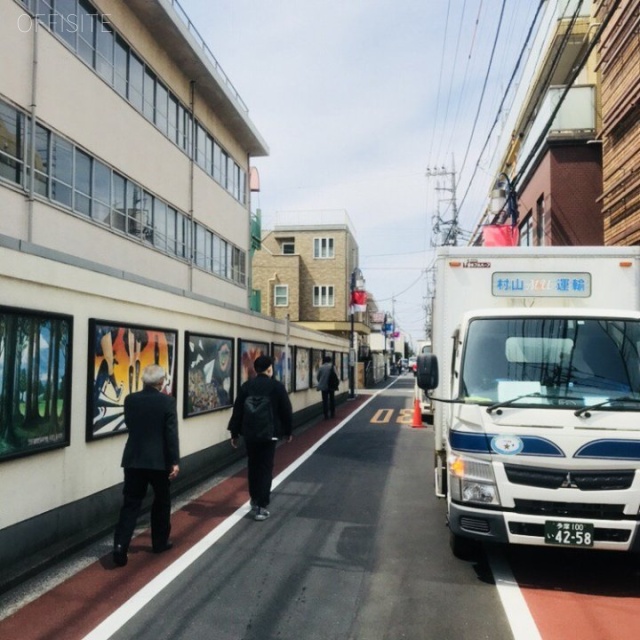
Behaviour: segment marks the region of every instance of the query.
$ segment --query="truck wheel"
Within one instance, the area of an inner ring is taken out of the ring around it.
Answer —
[[[451,530],[449,540],[451,551],[455,557],[461,560],[473,560],[477,558],[480,549],[480,545],[477,541],[455,534]]]

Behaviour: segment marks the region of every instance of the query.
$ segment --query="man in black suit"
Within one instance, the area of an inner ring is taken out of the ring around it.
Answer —
[[[127,552],[135,527],[138,515],[149,484],[153,487],[154,497],[151,509],[151,532],[153,552],[158,553],[171,549],[173,545],[169,540],[171,507],[170,482],[179,474],[179,449],[178,422],[175,397],[162,393],[166,376],[163,367],[154,364],[146,367],[142,373],[143,390],[127,395],[124,402],[125,422],[129,432],[121,464],[124,469],[123,503],[114,536],[113,560],[117,566],[127,565]]]

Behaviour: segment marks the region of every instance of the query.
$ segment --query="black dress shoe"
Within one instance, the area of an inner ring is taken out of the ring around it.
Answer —
[[[168,550],[172,549],[174,545],[172,541],[167,541],[167,542],[161,545],[154,545],[153,548],[153,552],[156,553],[161,553]]]
[[[115,545],[113,551],[113,560],[116,565],[122,567],[126,565],[128,561],[127,553],[124,549],[122,545]]]

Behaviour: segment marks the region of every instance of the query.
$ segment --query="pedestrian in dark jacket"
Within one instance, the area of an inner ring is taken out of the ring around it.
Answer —
[[[326,419],[335,417],[335,392],[339,387],[339,379],[331,358],[330,356],[323,356],[323,363],[319,368],[317,374],[317,388],[321,391],[322,397],[322,402],[324,418]]]
[[[237,449],[239,435],[243,435],[247,452],[248,478],[249,491],[254,519],[258,521],[266,520],[271,514],[266,508],[270,503],[270,499],[276,443],[281,437],[291,442],[293,424],[291,403],[285,387],[282,383],[272,378],[273,372],[273,365],[271,357],[263,355],[254,360],[255,377],[245,382],[240,388],[235,401],[228,428],[231,434],[231,445]],[[269,397],[271,408],[271,415],[273,423],[270,437],[266,440],[254,441],[251,436],[251,424],[247,422],[246,400],[262,396]]]
[[[117,566],[127,565],[127,553],[144,497],[150,483],[155,494],[151,509],[151,535],[153,552],[158,553],[171,549],[173,545],[169,540],[171,504],[170,483],[179,473],[179,449],[178,422],[175,397],[162,393],[166,376],[164,369],[156,364],[145,367],[142,376],[143,390],[127,395],[124,402],[124,417],[129,433],[122,459],[124,471],[123,504],[114,535],[113,559]]]

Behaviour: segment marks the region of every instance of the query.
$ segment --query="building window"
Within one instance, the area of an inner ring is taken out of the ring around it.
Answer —
[[[206,132],[202,126],[198,123],[196,126],[196,163],[202,168],[206,170],[206,148],[205,141],[207,136]]]
[[[334,258],[334,238],[314,238],[314,259],[321,259]]]
[[[128,62],[128,47],[124,40],[116,35],[115,42],[114,65],[115,72],[114,81],[114,87],[125,99],[127,96]]]
[[[51,198],[56,201],[68,207],[72,206],[73,164],[73,146],[68,142],[57,136],[53,136],[52,151],[52,159],[51,163],[52,169]]]
[[[75,153],[75,169],[74,182],[75,188],[74,209],[80,213],[87,216],[91,216],[91,198],[90,200],[91,186],[92,158],[76,148]]]
[[[92,202],[92,217],[99,222],[108,226],[110,225],[111,182],[111,171],[109,167],[97,160],[94,160],[93,165]]]
[[[94,53],[96,46],[97,31],[96,26],[96,15],[89,10],[81,1],[78,5],[78,11],[77,20],[78,24],[77,53],[88,65],[97,69],[97,62],[94,58]]]
[[[56,0],[55,5],[55,9],[51,17],[51,25],[54,31],[62,40],[66,42],[75,50],[76,44],[76,34],[78,30],[77,19],[77,9],[75,0]]]
[[[22,184],[23,166],[24,129],[25,125],[24,115],[19,112],[8,105],[0,102],[0,177],[17,184]]]
[[[285,255],[291,255],[295,254],[295,243],[292,241],[281,242],[281,246],[282,254]]]
[[[219,145],[214,142],[213,149],[213,177],[216,182],[221,183],[222,169],[222,151]]]
[[[156,83],[155,108],[155,123],[159,130],[166,136],[168,135],[168,105],[169,93],[167,88],[158,80]]]
[[[318,285],[313,287],[313,307],[334,307],[334,285]]]
[[[532,212],[531,214],[531,210],[527,215],[522,223],[519,228],[519,246],[532,246],[533,244]]]
[[[195,247],[195,259],[196,265],[208,271],[212,271],[212,250],[213,234],[204,227],[200,225],[196,224]]]
[[[143,88],[143,108],[142,110],[144,115],[150,122],[154,122],[155,114],[155,93],[156,81],[155,74],[148,68],[144,68],[144,76],[142,90]]]
[[[536,207],[536,241],[537,246],[544,246],[544,226],[545,222],[544,217],[544,194],[537,200]]]
[[[96,41],[95,70],[109,83],[114,87],[114,51],[115,37],[113,32],[103,22],[98,21],[95,35]]]
[[[244,283],[245,279],[245,275],[244,252],[236,247],[232,247],[231,258],[232,256],[232,266],[231,279],[235,282]]]
[[[277,307],[286,307],[289,305],[288,296],[288,285],[274,285],[274,305]]]
[[[213,240],[213,273],[220,276],[224,276],[225,270],[225,252],[222,239],[214,235]]]
[[[35,160],[34,169],[35,183],[34,188],[36,193],[45,197],[49,197],[49,158],[50,132],[39,124],[36,125],[35,144]]]

